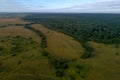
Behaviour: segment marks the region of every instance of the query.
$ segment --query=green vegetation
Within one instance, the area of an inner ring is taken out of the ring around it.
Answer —
[[[68,73],[69,74],[64,73],[69,70],[69,63],[74,62],[78,59],[71,60],[70,58],[69,60],[65,59],[57,59],[54,55],[53,57],[52,53],[48,52],[45,48],[49,47],[47,45],[46,36],[42,35],[44,34],[38,30],[37,30],[32,27],[31,28],[31,24],[26,26],[25,27],[25,28],[30,30],[36,33],[41,39],[41,43],[39,44],[43,45],[42,44],[46,46],[42,47],[44,46],[41,46],[42,50],[41,51],[42,56],[46,58],[47,59],[48,59],[50,65],[54,68],[55,72],[54,74],[59,78],[61,79],[65,79],[63,78],[67,76],[67,78],[68,76],[71,80],[75,80],[75,78],[73,74],[69,76],[66,75],[70,74]],[[88,49],[87,47],[86,49]]]
[[[48,60],[49,58],[50,63],[54,68],[56,70],[55,75],[56,73],[56,76],[63,78],[61,77],[65,76],[65,70],[68,69],[69,65],[68,67],[68,62],[63,60],[58,60],[54,58],[54,57],[50,55],[50,53],[46,51],[43,51],[41,52],[43,56],[45,56]]]
[[[118,14],[119,15],[109,14],[34,14],[36,15],[33,14],[29,15],[24,18],[25,20],[33,22],[42,24],[51,29],[55,30],[60,31],[73,37],[77,40],[81,42],[92,40],[93,41],[107,43],[115,43],[119,44],[120,42],[120,36],[119,32],[120,28],[120,23],[118,23],[119,21],[120,15]]]
[[[120,72],[119,63],[120,65],[120,59],[119,30],[119,15],[116,16],[111,14],[107,15],[103,14],[97,15],[96,13],[95,15],[89,14],[32,14],[31,12],[30,16],[28,13],[27,15],[24,19],[32,22],[20,23],[9,23],[7,28],[0,28],[1,32],[5,33],[0,35],[0,80],[119,80],[120,78],[119,74]],[[17,29],[14,27],[17,26],[18,30],[21,29],[20,32],[15,31],[15,34],[13,30]],[[48,28],[43,27],[39,24],[43,24]],[[30,35],[27,35],[26,36],[27,32],[28,31]],[[18,26],[21,26],[22,28],[18,28]],[[10,33],[14,34],[12,35],[8,34]],[[34,36],[30,36],[33,34],[35,34]],[[20,36],[22,35],[20,34],[26,34],[24,35]],[[53,30],[48,30],[51,29]],[[35,40],[38,39],[40,40]]]
[[[5,28],[7,26],[3,25],[0,25],[0,28]]]
[[[119,80],[118,76],[112,73],[116,72],[119,72],[117,67],[117,70],[116,70],[112,68],[119,65],[119,57],[120,33],[120,24],[118,23],[119,21],[120,15],[104,14],[31,14],[27,16],[23,19],[25,20],[39,24],[41,24],[48,28],[52,30],[58,31],[71,36],[76,40],[79,41],[84,49],[84,53],[78,58],[75,61],[69,62],[65,59],[62,60],[64,61],[55,58],[55,56],[52,56],[52,53],[47,51],[43,51],[42,54],[42,55],[48,59],[53,67],[54,67],[56,75],[61,79],[70,80],[81,80],[79,79],[86,80],[94,79],[103,80],[110,79],[112,80],[113,76],[109,76],[112,74],[116,79],[117,80]],[[101,45],[101,43],[105,44],[106,45]],[[114,64],[114,66],[113,66],[109,64]],[[98,42],[96,43],[91,43],[93,42]],[[112,46],[107,46],[110,45]],[[114,55],[116,56],[111,56]],[[110,73],[111,73],[111,74],[107,74]],[[115,48],[116,46],[116,50]]]
[[[0,46],[0,51],[4,50],[3,47]]]
[[[20,36],[17,36],[13,37],[9,37],[7,40],[7,38],[3,40],[1,40],[0,46],[1,44],[0,49],[0,55],[2,56],[3,55],[7,55],[11,53],[13,57],[14,56],[15,56],[19,53],[23,53],[24,52],[29,48],[33,48],[35,44],[36,46],[37,43],[31,39],[22,37]]]
[[[92,48],[86,43],[82,43],[83,48],[84,46],[85,51],[83,55],[80,57],[83,59],[87,59],[93,57],[93,50],[94,52],[93,48]]]
[[[32,24],[29,24],[25,25],[25,28],[31,30],[37,34],[41,39],[41,44],[39,45],[43,48],[46,48],[47,46],[46,42],[46,38],[44,34],[41,32],[35,29],[30,26]]]
[[[29,25],[28,25],[26,26],[25,27],[25,28],[31,30],[37,34],[41,39],[41,44],[40,42],[41,46],[41,47],[43,50],[42,49],[41,54],[47,58],[47,60],[48,58],[50,62],[53,67],[55,68],[56,72],[55,73],[57,76],[62,78],[64,75],[64,71],[67,67],[68,69],[68,65],[69,64],[65,63],[65,61],[60,61],[62,60],[58,61],[57,59],[53,59],[55,58],[51,56],[50,53],[43,49],[46,48],[47,46],[46,38],[43,34],[43,33],[38,30],[36,30]]]
[[[101,42],[107,44],[117,44],[118,47],[120,44],[120,34],[119,32],[120,28],[120,24],[118,23],[120,15],[115,16],[117,15],[107,14],[40,14],[32,15],[32,14],[24,18],[25,20],[30,21],[35,23],[39,23],[44,25],[48,28],[52,29],[53,30],[59,31],[69,35],[73,37],[78,41],[81,43],[85,50],[85,52],[81,58],[87,59],[93,56],[92,54],[94,50],[90,47],[89,46],[86,42],[89,41]]]

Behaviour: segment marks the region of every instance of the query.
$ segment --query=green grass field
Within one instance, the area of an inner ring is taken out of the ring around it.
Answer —
[[[22,28],[14,26],[9,26],[0,28],[0,76],[0,80],[119,80],[120,78],[120,47],[116,48],[115,45],[107,45],[100,43],[92,42],[88,42],[88,43],[94,50],[93,54],[94,56],[88,59],[81,59],[81,55],[84,53],[84,49],[79,42],[76,41],[71,37],[62,33],[50,30],[41,25],[37,24],[35,24],[30,27],[42,32],[45,36],[47,40],[47,47],[43,50],[48,52],[44,53],[46,54],[42,54],[43,49],[40,47],[40,43],[41,39],[37,34],[32,31],[25,29],[23,25]],[[1,25],[6,24],[4,20],[4,23]],[[19,30],[23,32],[20,33]],[[14,21],[10,23],[14,23]],[[9,22],[9,20],[6,21]],[[18,20],[17,23],[19,22]]]

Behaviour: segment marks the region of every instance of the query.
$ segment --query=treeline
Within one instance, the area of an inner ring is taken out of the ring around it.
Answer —
[[[36,33],[41,39],[41,48],[42,48],[41,52],[42,56],[46,57],[49,61],[50,63],[54,68],[56,72],[55,73],[57,77],[63,78],[65,75],[65,70],[67,70],[69,66],[68,63],[69,62],[71,61],[63,60],[59,60],[54,58],[48,51],[43,48],[46,48],[47,47],[47,43],[46,38],[44,34],[38,30],[37,30],[32,27],[31,28],[31,24],[27,24],[26,23],[25,28],[30,30]]]
[[[7,24],[9,25],[20,26],[27,26],[27,27],[36,23],[27,23],[25,24]]]
[[[32,24],[28,24],[24,26],[25,28],[30,30],[36,33],[41,39],[41,43],[40,44],[41,48],[46,48],[47,46],[46,36],[41,32],[38,30],[37,30],[30,26]]]
[[[87,59],[90,58],[94,56],[93,51],[94,53],[94,49],[90,47],[87,43],[88,42],[84,43],[86,42],[82,43],[81,43],[84,48],[84,52],[85,50],[84,54],[80,57],[83,59]]]
[[[41,52],[43,56],[47,58],[50,62],[50,63],[54,68],[56,72],[55,73],[57,77],[63,78],[65,75],[65,69],[66,71],[69,67],[68,62],[67,60],[60,60],[56,59],[47,51],[44,50]]]
[[[43,48],[41,51],[42,56],[43,56],[48,59],[50,64],[54,67],[56,76],[60,78],[61,78],[61,80],[66,76],[69,76],[67,77],[71,80],[76,80],[75,76],[71,74],[65,73],[69,70],[70,66],[70,63],[75,61],[78,59],[69,60],[63,59],[59,59],[55,58],[52,54],[51,56],[51,52],[50,54],[45,48],[44,50],[45,47],[41,47]],[[84,59],[89,58],[93,55],[92,54],[93,49],[89,46],[88,45],[84,39],[83,41],[81,40],[83,46],[85,50],[85,53],[80,57]],[[26,28],[33,31],[34,32],[41,37],[45,34],[40,33],[38,32],[40,31],[36,30],[32,27],[31,28],[29,24],[26,24],[25,27]],[[82,77],[80,78],[85,78],[85,76],[86,75],[82,74],[81,71],[83,66],[77,65],[76,68],[76,73],[79,74],[81,73],[81,74],[83,75],[79,75]],[[44,43],[42,40],[41,44],[45,44],[46,42],[46,46],[47,48],[47,42],[45,41]],[[76,40],[78,39],[74,37]],[[43,39],[44,41],[44,38]]]
[[[42,24],[51,29],[63,32],[72,36],[78,39],[79,40],[93,40],[97,42],[108,43],[106,44],[120,43],[120,15],[114,14],[33,14],[26,16],[24,19],[28,21],[32,21],[33,22]]]
[[[88,45],[87,44],[86,42],[91,41],[93,41],[108,44],[116,44],[118,48],[119,47],[120,41],[120,15],[118,14],[31,14],[27,16],[23,19],[25,20],[36,23],[38,23],[42,24],[48,28],[54,30],[59,31],[66,34],[71,36],[75,38],[77,41],[81,42],[83,47],[84,47],[85,51],[85,53],[83,56],[85,57],[85,54],[88,56],[85,58],[90,57],[90,56],[94,50]]]

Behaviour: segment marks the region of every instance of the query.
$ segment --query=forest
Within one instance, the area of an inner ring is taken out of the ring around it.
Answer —
[[[63,32],[67,34],[72,36],[79,41],[87,41],[92,40],[98,42],[107,43],[109,44],[118,43],[119,45],[120,41],[120,22],[119,24],[120,19],[120,15],[119,14],[113,15],[115,14],[40,14],[32,15],[32,14],[27,16],[23,19],[30,21],[37,23],[38,23],[42,24],[51,29]]]
[[[81,43],[85,50],[86,51],[82,57],[83,58],[88,58],[92,56],[92,52],[95,51],[86,43],[89,41],[93,41],[106,44],[115,44],[116,48],[118,48],[120,44],[120,22],[119,24],[120,19],[120,15],[118,14],[46,14],[32,13],[28,15],[23,19],[34,23],[36,23],[41,24],[50,29],[64,33],[73,37],[73,38]]]
[[[0,23],[0,80],[120,80],[120,44],[120,14],[83,14],[61,13],[29,13],[19,14],[15,13],[13,14],[9,14],[6,16],[7,14],[1,14]]]

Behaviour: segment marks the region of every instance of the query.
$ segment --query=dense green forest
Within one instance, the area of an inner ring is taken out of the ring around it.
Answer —
[[[120,15],[118,14],[113,15],[115,14],[32,14],[30,15],[25,17],[24,19],[30,21],[37,23],[38,23],[42,24],[51,29],[63,32],[69,35],[74,37],[76,39],[80,41],[87,41],[92,40],[97,42],[108,43],[120,43]]]
[[[115,44],[117,48],[118,46],[119,48],[120,40],[120,15],[118,14],[41,14],[35,13],[37,14],[32,13],[34,14],[29,14],[28,16],[24,17],[24,20],[31,21],[29,22],[37,23],[41,24],[50,29],[54,30],[59,31],[66,34],[71,36],[75,38],[74,39],[82,43],[82,45],[86,51],[82,57],[83,58],[88,58],[92,56],[93,49],[85,42],[89,41],[93,41],[108,44]]]

